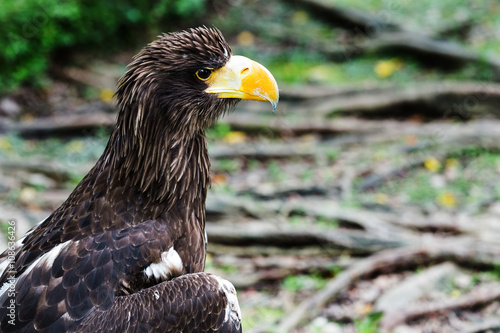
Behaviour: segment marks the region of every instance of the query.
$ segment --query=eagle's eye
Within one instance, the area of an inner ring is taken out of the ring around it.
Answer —
[[[196,75],[200,80],[205,81],[209,79],[212,74],[213,70],[208,68],[201,68],[203,69],[199,69],[196,73]]]

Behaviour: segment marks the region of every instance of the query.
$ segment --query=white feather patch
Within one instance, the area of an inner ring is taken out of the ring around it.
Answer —
[[[28,268],[22,273],[20,277],[29,274],[34,268],[40,264],[50,267],[52,266],[54,261],[64,248],[71,242],[71,240],[64,243],[59,244],[43,255],[41,256],[28,266]],[[5,282],[0,289],[0,296],[8,290],[10,285],[17,282],[18,278],[14,279],[10,279]]]
[[[37,225],[28,231],[23,237],[18,240],[5,251],[13,251],[12,255],[7,255],[4,259],[0,264],[0,276],[4,274],[5,270],[9,267],[10,262],[12,261],[8,259],[11,258],[21,249],[24,239],[31,233],[40,225],[48,219],[46,218],[37,223]]]
[[[227,280],[221,278],[217,276],[213,275],[213,276],[219,283],[220,287],[224,292],[228,301],[227,307],[226,308],[224,322],[228,321],[229,319],[239,327],[241,320],[241,313],[237,297],[236,291],[232,283]]]
[[[178,276],[182,274],[183,266],[182,260],[177,252],[172,246],[169,250],[162,253],[160,262],[151,264],[143,271],[149,279],[155,278],[154,279],[163,281]]]

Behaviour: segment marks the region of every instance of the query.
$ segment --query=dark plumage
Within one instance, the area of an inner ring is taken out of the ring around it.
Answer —
[[[136,56],[119,83],[117,94],[119,113],[116,127],[102,156],[65,202],[46,219],[27,233],[11,251],[5,251],[0,258],[0,327],[2,332],[129,332],[241,332],[239,309],[234,289],[230,283],[210,274],[203,273],[205,258],[205,202],[209,180],[209,163],[204,130],[240,99],[268,100],[275,105],[278,99],[277,85],[271,74],[260,65],[242,57],[232,56],[230,48],[219,31],[213,28],[202,27],[172,34],[165,34],[147,46]]]

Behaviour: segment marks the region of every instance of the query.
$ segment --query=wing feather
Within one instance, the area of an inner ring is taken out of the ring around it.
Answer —
[[[95,308],[105,312],[112,306],[116,296],[129,294],[143,288],[149,282],[143,271],[153,261],[155,256],[160,260],[162,251],[174,246],[169,237],[169,230],[167,226],[162,227],[158,221],[148,221],[139,225],[119,230],[108,230],[91,237],[59,244],[34,260],[26,259],[31,262],[14,280],[16,292],[12,296],[8,294],[9,286],[7,285],[0,296],[0,319],[0,331],[22,332],[27,327],[52,330],[56,327],[72,330]],[[8,304],[15,302],[17,314],[14,327],[8,323]]]
[[[232,333],[241,332],[241,322],[239,310],[231,308],[230,293],[235,290],[228,282],[208,273],[187,274],[140,291],[131,295],[118,297],[110,308],[105,311],[98,309],[93,310],[82,322],[75,332],[83,332],[104,331],[109,333],[118,332],[155,332],[174,333],[181,332],[185,333],[206,332]],[[235,316],[229,313],[237,312]]]

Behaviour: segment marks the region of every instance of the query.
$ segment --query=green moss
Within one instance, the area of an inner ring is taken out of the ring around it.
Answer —
[[[309,275],[292,275],[288,276],[284,279],[281,286],[291,293],[296,293],[300,291],[307,290],[318,290],[324,288],[328,280],[324,278],[318,273],[314,273]]]
[[[45,78],[44,74],[49,66],[51,57],[65,48],[71,47],[75,49],[84,48],[105,51],[111,48],[132,43],[133,37],[140,33],[154,36],[160,32],[167,22],[182,19],[190,21],[200,16],[203,12],[205,0],[167,0],[151,1],[127,0],[123,1],[73,0],[62,1],[54,0],[8,0],[0,2],[0,29],[3,33],[0,38],[0,93],[14,89],[24,82],[35,86],[43,84]]]
[[[226,123],[220,122],[216,124],[211,128],[206,131],[206,135],[209,140],[219,140],[224,138],[227,134],[231,132],[231,126]]]
[[[356,329],[358,333],[375,333],[379,331],[378,329],[378,325],[380,321],[382,318],[383,314],[379,312],[373,312],[360,319],[354,321],[354,324]]]

